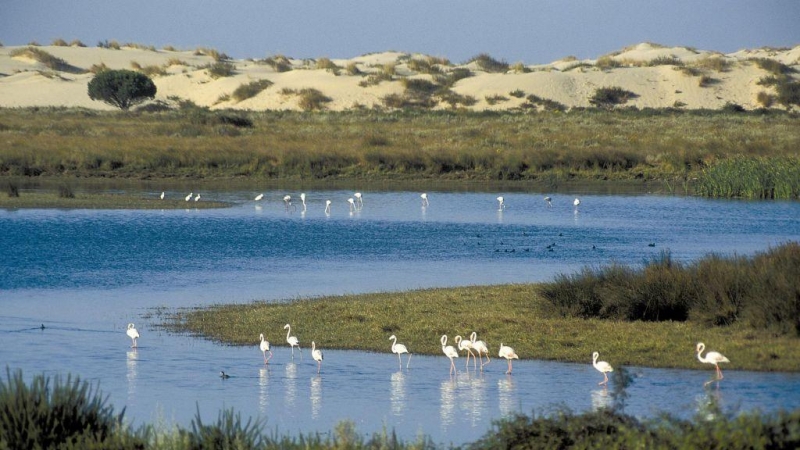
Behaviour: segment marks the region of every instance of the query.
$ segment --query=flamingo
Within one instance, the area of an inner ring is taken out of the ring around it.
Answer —
[[[411,354],[408,351],[407,347],[402,344],[397,344],[397,339],[395,335],[393,335],[388,339],[393,341],[391,348],[392,352],[398,355],[399,366],[401,370],[402,368],[401,354],[406,353],[408,354],[407,363],[407,370],[410,363]]]
[[[457,372],[453,359],[459,357],[458,353],[454,347],[446,345],[447,341],[447,335],[442,335],[440,341],[442,346],[442,350],[445,355],[449,358],[451,363],[450,372],[451,376],[454,371]]]
[[[321,350],[315,348],[315,343],[316,342],[312,341],[312,358],[316,361],[318,362],[318,374],[320,373],[321,369],[321,364],[323,359],[323,355]]]
[[[264,198],[264,194],[262,193],[260,194],[258,194],[254,199],[255,201],[259,201],[263,199]]]
[[[362,195],[360,192],[356,192],[355,194],[354,192],[355,201],[359,204],[357,205],[359,209],[363,207],[363,202]]]
[[[505,209],[504,198],[503,196],[499,196],[498,195],[497,200],[499,204],[498,211],[501,211]]]
[[[607,372],[613,372],[613,368],[608,362],[604,361],[597,361],[599,357],[599,352],[593,352],[593,365],[595,369],[603,373],[604,377],[603,381],[598,383],[598,385],[605,385],[608,383],[608,379]]]
[[[266,340],[265,339],[263,334],[264,333],[260,334],[260,343],[259,347],[263,354],[264,358],[264,363],[268,365],[268,361],[272,358],[273,354],[270,349],[270,343]],[[267,352],[269,352],[270,356],[269,358],[265,357]]]
[[[187,202],[191,200],[193,195],[193,192],[191,192],[185,197],[185,201],[187,201]]]
[[[429,203],[427,193],[421,193],[420,196],[422,200],[422,206],[425,207],[429,206]]]
[[[705,344],[701,342],[696,345],[697,356],[698,360],[703,363],[713,364],[715,367],[717,376],[717,380],[723,379],[723,375],[721,370],[719,367],[718,363],[730,363],[729,359],[720,353],[715,351],[710,351],[706,353],[705,357],[701,356],[701,354],[705,349]]]
[[[325,213],[325,214],[329,215],[331,211],[331,209],[330,207],[332,202],[330,201],[332,200],[326,200]]]
[[[508,363],[508,369],[506,374],[510,374],[512,371],[512,359],[519,359],[518,355],[515,352],[512,348],[501,343],[500,345],[499,356],[507,359]]]
[[[160,198],[162,201],[165,197],[165,193],[163,190],[160,196]]]
[[[459,350],[467,350],[467,359],[465,368],[468,369],[468,363],[471,355],[474,361],[474,355],[472,352],[472,342],[469,340],[465,340],[458,334],[454,339],[456,343]],[[474,362],[476,369],[477,367],[475,362]]]
[[[291,200],[291,196],[287,194],[283,198],[283,200],[285,204],[285,208],[288,212],[289,209],[292,205]]]
[[[136,329],[134,323],[130,323],[127,325],[127,329],[126,333],[132,340],[132,348],[137,348],[138,346],[138,338],[140,337],[139,333]]]
[[[487,365],[490,361],[489,354],[489,350],[487,344],[482,340],[477,340],[477,333],[472,331],[470,338],[472,344],[472,348],[477,352],[481,362],[481,370],[484,365],[482,362],[482,353],[486,355],[487,359]]]
[[[575,207],[576,208],[579,206],[581,202],[579,198],[575,198],[573,202],[573,204]]]
[[[303,207],[303,211],[306,211],[306,204],[305,200],[306,198],[306,194],[301,192],[300,197]]]
[[[356,210],[355,202],[353,198],[351,197],[352,198],[348,198],[348,200],[347,200],[350,205],[350,212],[352,212],[355,208]]]
[[[297,346],[302,355],[302,350],[299,344],[299,342],[296,336],[290,336],[291,332],[291,327],[288,323],[284,327],[284,329],[288,329],[286,341],[288,342],[291,347],[292,353],[292,359],[293,357],[293,352],[294,346]]]
[[[551,198],[552,197],[547,196],[545,197],[544,198],[545,202],[546,202],[548,207],[552,207]]]
[[[194,199],[195,202],[199,201],[201,199],[201,195],[198,193]]]

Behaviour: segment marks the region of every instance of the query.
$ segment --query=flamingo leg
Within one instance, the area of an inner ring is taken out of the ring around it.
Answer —
[[[402,369],[402,365],[401,356],[398,352],[398,354],[399,368]]]
[[[407,360],[407,370],[410,364],[410,361],[411,355],[409,352]]]
[[[455,370],[457,373],[457,371],[454,364],[453,358],[450,358],[451,364],[450,370],[450,374],[452,374]]]
[[[470,349],[469,351],[472,355],[473,361],[473,365],[474,369],[477,369],[477,362],[475,360],[475,355],[471,353],[473,352]]]
[[[512,363],[510,359],[508,361],[508,369],[506,373],[506,374],[510,374],[512,371]]]
[[[597,384],[599,385],[603,385],[607,384],[608,380],[607,374],[604,371],[604,380],[601,382]]]
[[[719,380],[723,379],[723,375],[721,370],[718,365],[715,365],[717,372],[718,378]]]

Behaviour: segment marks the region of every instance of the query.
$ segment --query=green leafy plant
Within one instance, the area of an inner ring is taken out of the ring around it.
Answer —
[[[602,87],[597,89],[589,100],[590,104],[599,107],[607,108],[626,103],[631,99],[637,97],[634,93],[626,90],[620,87]]]

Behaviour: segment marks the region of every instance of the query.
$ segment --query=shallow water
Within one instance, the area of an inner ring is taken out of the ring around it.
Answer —
[[[236,202],[233,208],[218,210],[168,210],[160,211],[0,210],[0,361],[30,377],[36,373],[73,374],[98,383],[113,405],[135,423],[163,420],[187,424],[198,410],[209,421],[223,406],[266,420],[267,429],[285,431],[330,431],[339,420],[352,419],[361,432],[380,431],[385,425],[407,440],[425,432],[439,442],[462,443],[476,439],[488,430],[491,421],[514,411],[548,410],[561,405],[580,411],[611,402],[610,393],[597,387],[598,374],[590,365],[515,360],[513,376],[505,376],[505,362],[493,360],[483,374],[464,371],[451,379],[446,357],[412,357],[410,370],[399,371],[396,355],[326,350],[320,377],[307,349],[292,362],[288,348],[278,346],[268,368],[263,365],[256,335],[252,347],[223,346],[186,336],[169,335],[153,328],[152,308],[193,306],[213,303],[477,284],[541,281],[591,265],[618,262],[635,265],[668,249],[676,260],[693,261],[709,252],[750,254],[789,240],[800,240],[800,203],[719,201],[682,197],[644,196],[584,196],[576,212],[570,196],[555,195],[550,209],[538,194],[504,193],[506,209],[499,212],[494,194],[429,192],[430,206],[422,209],[418,192],[365,192],[363,209],[351,213],[346,199],[353,194],[345,191],[309,192],[305,214],[295,192],[293,206],[286,210],[282,192],[271,191],[257,205],[249,192],[204,193],[203,198]],[[800,404],[800,375],[736,372],[734,360],[721,383],[703,388],[711,372],[630,368],[636,376],[625,410],[640,416],[664,410],[687,417],[712,400],[735,410],[791,408]],[[142,334],[139,350],[132,350],[123,329],[133,320]],[[284,330],[263,330],[272,343],[283,343]],[[292,327],[305,345],[314,337],[303,335],[301,323]],[[326,198],[334,201],[330,216],[323,213]],[[217,376],[221,369],[234,376],[226,381]]]

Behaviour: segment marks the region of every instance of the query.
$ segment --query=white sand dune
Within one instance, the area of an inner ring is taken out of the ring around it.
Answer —
[[[53,46],[35,47],[73,66],[72,70],[52,70],[25,53],[26,47],[0,47],[0,107],[71,106],[108,110],[113,107],[88,98],[87,85],[94,75],[88,70],[101,65],[113,69],[160,67],[165,74],[152,76],[158,90],[156,100],[170,104],[183,99],[214,109],[271,110],[300,110],[297,91],[309,88],[316,89],[330,99],[324,109],[339,111],[357,108],[385,108],[384,98],[390,94],[404,95],[403,79],[414,78],[433,80],[436,75],[417,73],[410,60],[429,60],[425,55],[391,52],[376,53],[348,59],[331,59],[340,69],[336,71],[317,69],[316,61],[289,59],[291,70],[279,72],[261,60],[230,60],[236,71],[232,77],[211,78],[206,67],[216,62],[210,55],[192,51],[151,50],[125,47],[119,50],[100,48]],[[442,58],[430,59],[441,76],[458,69],[469,69],[472,75],[455,82],[452,92],[474,100],[457,106],[474,110],[508,110],[531,105],[526,98],[529,94],[560,103],[568,108],[590,106],[589,99],[599,87],[620,87],[637,95],[624,106],[660,108],[670,107],[718,109],[732,102],[750,110],[762,107],[758,93],[774,94],[774,87],[759,85],[759,79],[771,75],[754,63],[753,58],[769,58],[796,69],[792,77],[800,80],[800,46],[788,49],[767,48],[742,50],[729,54],[683,47],[667,47],[650,43],[641,43],[593,60],[578,60],[569,57],[546,64],[513,67],[503,73],[487,73],[474,61],[464,65],[442,64]],[[230,96],[239,85],[268,78],[274,84],[254,97],[238,102]],[[391,80],[366,84],[369,74],[382,73],[392,67],[395,73]],[[354,64],[360,73],[351,76],[345,68]],[[451,104],[441,101],[434,108],[451,108]]]

